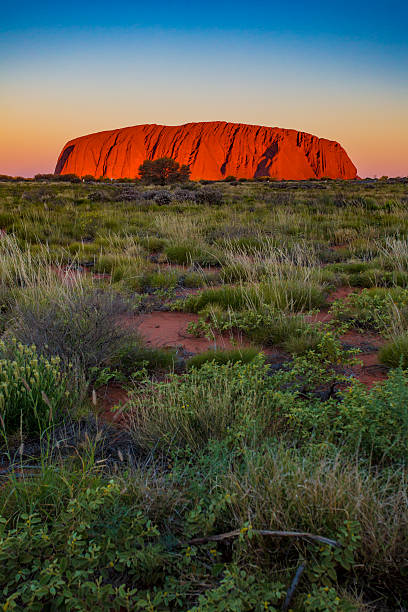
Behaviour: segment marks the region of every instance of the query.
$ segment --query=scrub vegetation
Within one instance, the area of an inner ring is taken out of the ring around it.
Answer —
[[[5,610],[295,611],[400,611],[408,609],[408,184],[406,180],[281,182],[260,180],[166,184],[165,188],[129,181],[63,180],[44,175],[34,181],[0,180],[0,606]],[[186,323],[179,341],[167,346],[148,337],[139,324],[152,318]]]

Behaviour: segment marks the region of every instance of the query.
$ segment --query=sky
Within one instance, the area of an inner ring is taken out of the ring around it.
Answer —
[[[58,155],[66,141],[87,133],[146,123],[176,125],[193,121],[228,121],[296,129],[340,142],[356,165],[360,176],[408,176],[408,4],[404,0],[323,2],[285,1],[231,1],[126,2],[73,0],[67,3],[3,0],[0,28],[0,174],[31,176],[40,172],[53,172]]]

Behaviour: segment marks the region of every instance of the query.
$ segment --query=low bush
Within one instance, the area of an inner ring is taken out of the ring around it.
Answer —
[[[175,189],[172,193],[173,200],[177,202],[190,202],[194,203],[196,200],[196,192],[190,189],[183,189],[179,188],[181,189]]]
[[[107,202],[112,201],[114,197],[114,193],[110,190],[99,190],[91,192],[87,195],[88,199],[93,202]],[[125,197],[121,198],[119,199],[126,199]]]
[[[389,459],[404,462],[408,456],[408,413],[406,409],[408,398],[408,375],[406,371],[398,369],[392,371],[386,381],[377,385],[369,390],[363,385],[355,381],[342,394],[341,402],[331,399],[325,403],[324,408],[317,402],[305,404],[294,402],[288,413],[291,424],[297,428],[296,433],[316,442],[337,444],[339,442],[351,452],[359,452],[378,461]]]
[[[388,289],[380,288],[373,288],[371,289],[365,289],[360,293],[354,293],[350,295],[348,301],[344,302],[340,300],[334,301],[331,311],[336,319],[340,321],[346,321],[357,327],[364,329],[370,329],[381,333],[391,330],[397,316],[400,319],[399,324],[403,326],[408,325],[408,290],[399,288]]]
[[[60,610],[109,610],[134,609],[147,600],[153,605],[166,601],[162,591],[151,599],[146,587],[163,581],[168,554],[159,539],[160,534],[156,526],[143,515],[142,511],[129,505],[117,505],[120,495],[120,486],[111,482],[97,486],[93,485],[68,501],[60,515],[52,521],[44,521],[36,512],[19,517],[14,528],[6,526],[1,518],[1,558],[0,583],[8,588],[1,599],[6,608],[38,610],[43,609],[45,601]],[[154,573],[156,580],[151,579]]]
[[[146,348],[141,341],[131,340],[123,345],[112,357],[110,361],[112,366],[123,373],[128,377],[132,377],[145,367],[148,371],[163,370],[169,370],[173,369],[176,361],[176,354],[175,350],[168,350],[157,348]]]
[[[20,344],[13,338],[8,342],[0,341],[0,412],[3,435],[12,434],[19,430],[23,438],[28,435],[41,433],[59,419],[65,410],[72,406],[76,398],[70,381],[66,373],[61,370],[60,357],[52,357],[48,359],[38,354],[35,346],[28,346]]]
[[[223,193],[221,190],[214,187],[203,187],[203,188],[195,192],[195,199],[198,204],[205,204],[219,206],[224,203],[224,198]]]
[[[148,381],[140,387],[135,387],[130,393],[128,417],[130,426],[138,442],[147,449],[157,445],[166,449],[172,445],[187,446],[192,450],[202,448],[211,439],[222,439],[245,428],[245,436],[258,436],[267,429],[278,410],[290,398],[283,393],[270,396],[266,374],[268,367],[261,355],[244,364],[239,362],[223,364],[203,363],[199,369],[193,368],[186,374],[172,378],[168,383],[153,383]]]
[[[173,198],[173,196],[171,192],[163,191],[157,191],[153,197],[153,200],[159,205],[166,205],[171,203]]]
[[[117,317],[131,312],[130,307],[123,298],[112,292],[93,290],[67,292],[62,300],[55,296],[45,297],[40,303],[30,299],[21,300],[16,306],[14,323],[11,331],[23,344],[35,344],[39,353],[49,357],[56,356],[60,357],[64,366],[71,362],[79,363],[86,373],[92,368],[108,364],[112,355],[117,352],[124,343],[128,342],[130,332],[120,325]]]
[[[395,338],[380,349],[378,356],[380,362],[386,365],[394,368],[401,367],[407,370],[408,366],[408,332]]]
[[[218,305],[208,304],[200,313],[198,321],[189,324],[188,331],[194,335],[212,337],[214,332],[222,333],[229,332],[241,332],[256,342],[268,345],[280,345],[289,352],[300,353],[316,344],[320,336],[317,326],[311,327],[301,315],[288,315],[278,310],[266,307],[257,311],[249,310],[236,311],[229,309],[225,310]]]
[[[160,483],[168,490],[166,494],[155,485],[153,474],[148,475],[147,483],[153,495],[144,494],[145,481],[139,477],[139,490],[129,481],[128,487],[121,488],[121,483],[83,476],[83,482],[75,482],[65,469],[63,477],[71,486],[69,496],[67,484],[53,477],[62,494],[59,500],[49,500],[35,510],[19,514],[12,523],[0,516],[0,580],[4,588],[2,603],[7,609],[42,609],[49,606],[64,610],[161,610],[178,609],[196,611],[203,610],[280,610],[285,597],[298,556],[308,557],[310,569],[296,593],[296,605],[300,609],[323,610],[357,610],[338,591],[337,576],[345,575],[352,581],[352,565],[359,551],[360,536],[358,523],[349,521],[329,532],[340,543],[337,550],[325,545],[293,543],[291,538],[272,538],[268,543],[256,535],[257,517],[254,528],[248,520],[238,522],[236,493],[250,470],[249,457],[241,461],[241,479],[235,471],[228,473],[228,464],[224,459],[223,490],[212,489],[215,480],[202,477],[209,458],[219,460],[220,449],[231,464],[236,458],[214,444],[181,471],[177,460],[172,476]],[[239,535],[227,553],[218,543],[188,544],[193,535],[211,534],[228,519],[236,526]],[[182,500],[175,486],[181,487],[186,498],[199,494],[198,504],[184,503],[175,513],[174,500]],[[163,516],[168,524],[157,524],[149,515],[161,499]],[[267,546],[286,558],[285,568],[273,563],[266,553]],[[254,564],[255,543],[264,568],[245,568],[242,557]],[[302,482],[301,472],[297,474],[293,459],[289,476]],[[354,509],[352,496],[346,507]],[[260,453],[253,461],[263,461]],[[274,486],[279,491],[280,482]]]

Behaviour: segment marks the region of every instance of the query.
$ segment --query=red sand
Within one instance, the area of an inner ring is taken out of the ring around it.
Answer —
[[[107,421],[113,424],[121,424],[121,411],[120,407],[125,405],[128,399],[127,392],[117,383],[109,383],[109,384],[99,388],[96,393],[96,413],[105,421]],[[119,406],[119,409],[114,411],[112,410],[115,406]]]
[[[192,353],[200,353],[212,349],[229,349],[239,346],[248,346],[248,341],[240,334],[234,334],[232,343],[230,337],[216,334],[214,339],[198,338],[190,335],[187,331],[187,327],[190,322],[198,320],[198,315],[188,313],[161,311],[156,311],[149,313],[121,319],[122,324],[130,329],[137,329],[147,346],[158,347],[180,348]],[[351,330],[341,337],[342,342],[354,347],[360,347],[364,352],[358,354],[357,359],[363,363],[352,368],[353,374],[364,384],[369,388],[387,377],[387,368],[378,362],[378,350],[384,343],[384,339],[378,334],[366,332],[362,333]],[[98,390],[98,400],[97,409],[110,421],[120,421],[120,415],[116,416],[111,410],[114,405],[126,403],[127,397],[125,390],[116,384],[111,384]],[[354,289],[347,287],[341,287],[333,292],[328,299],[329,303],[337,299],[345,299]],[[276,349],[267,348],[263,351],[271,358],[277,362],[284,361],[286,356],[280,351]],[[325,308],[316,315],[310,318],[311,321],[329,321],[331,317]]]
[[[227,337],[218,334],[212,339],[201,337],[197,338],[191,335],[187,331],[187,327],[189,323],[198,321],[198,315],[178,312],[170,312],[154,311],[154,312],[133,317],[123,320],[124,324],[132,328],[136,327],[148,346],[161,347],[179,347],[189,352],[196,353],[203,352],[213,348],[222,349],[229,349],[234,348],[235,344]],[[242,335],[234,335],[234,341],[240,346],[248,345],[248,342],[243,339]]]

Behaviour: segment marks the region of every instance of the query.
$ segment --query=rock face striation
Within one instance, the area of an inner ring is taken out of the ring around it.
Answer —
[[[340,179],[353,179],[357,177],[356,168],[339,143],[294,130],[223,122],[200,122],[174,126],[148,124],[100,132],[73,139],[65,145],[58,159],[55,174],[66,174],[73,173],[79,176],[90,175],[95,177],[122,178],[133,178],[138,176],[138,169],[145,159],[154,160],[165,156],[190,166],[192,179],[220,180],[231,175],[240,178],[248,178],[269,176],[278,179],[299,180],[324,177]]]

